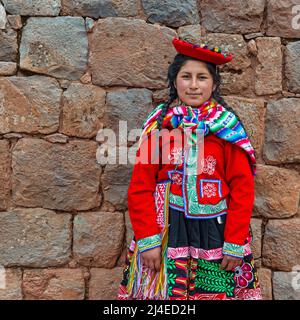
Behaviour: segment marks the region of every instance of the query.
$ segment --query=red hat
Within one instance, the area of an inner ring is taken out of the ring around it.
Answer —
[[[199,45],[188,42],[175,37],[174,36],[172,42],[177,52],[182,54],[188,56],[204,61],[210,62],[218,65],[227,63],[231,61],[233,57],[232,54],[229,54],[225,51],[218,47],[209,48],[207,44],[201,44]]]

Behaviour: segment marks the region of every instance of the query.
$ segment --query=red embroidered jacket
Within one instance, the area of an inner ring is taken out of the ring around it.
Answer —
[[[223,214],[227,214],[224,238],[223,254],[241,257],[244,255],[244,246],[249,233],[250,220],[252,212],[254,199],[254,181],[247,153],[239,147],[210,133],[204,137],[204,150],[203,169],[197,176],[194,187],[197,193],[198,203],[194,203],[194,210],[199,210],[198,216],[210,218]],[[154,195],[157,183],[168,180],[173,182],[170,189],[170,205],[182,211],[184,210],[182,204],[182,183],[187,183],[182,170],[186,160],[181,155],[181,149],[174,147],[174,139],[171,139],[170,148],[162,148],[162,141],[159,142],[159,161],[155,163],[150,163],[154,153],[153,143],[150,138],[146,144],[142,144],[137,153],[137,160],[148,149],[147,159],[149,163],[140,163],[136,160],[128,190],[128,209],[136,240],[141,252],[160,245],[159,235],[161,231],[156,221],[156,209]],[[170,163],[162,164],[162,151],[170,159]],[[212,208],[218,209],[212,212]]]

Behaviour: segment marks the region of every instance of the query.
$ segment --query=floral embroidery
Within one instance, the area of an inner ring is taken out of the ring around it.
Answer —
[[[252,266],[248,263],[246,262],[245,261],[241,267],[239,266],[235,268],[235,274],[234,279],[238,286],[238,287],[243,288],[249,287],[248,286],[249,284],[254,278],[252,270]]]
[[[217,179],[216,180],[210,179],[201,179],[200,182],[200,194],[202,198],[207,197],[209,197],[208,198],[217,196],[217,192],[220,198],[221,196],[222,198],[221,185],[221,180]]]
[[[182,185],[182,174],[178,173],[174,173],[172,176],[172,179],[173,183],[177,184],[178,185]]]
[[[203,188],[203,192],[204,196],[207,196],[209,198],[213,196],[216,196],[216,189],[215,185],[211,183],[207,183]]]
[[[208,175],[213,175],[215,171],[216,161],[216,160],[213,156],[209,155],[206,159],[202,159],[201,164],[202,172],[205,173],[210,174]]]
[[[262,300],[261,290],[260,287],[258,287],[253,289],[243,288],[236,288],[235,291],[235,296],[236,294],[235,300]],[[259,282],[256,279],[257,283]]]
[[[174,147],[171,151],[170,153],[172,154],[168,155],[168,159],[169,159],[171,164],[176,164],[181,165],[183,163],[184,159],[182,151],[182,148],[180,148]]]

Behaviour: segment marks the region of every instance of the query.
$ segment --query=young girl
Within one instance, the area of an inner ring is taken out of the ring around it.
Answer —
[[[251,238],[250,221],[254,198],[254,178],[256,171],[255,153],[241,122],[219,94],[220,77],[217,65],[224,64],[232,60],[232,56],[218,48],[209,49],[207,45],[197,45],[174,37],[173,44],[178,53],[169,67],[168,76],[170,95],[167,102],[159,105],[152,111],[144,123],[136,159],[128,192],[128,209],[135,236],[128,251],[123,279],[118,292],[118,299],[261,299],[261,295],[252,253],[250,247]],[[204,151],[201,156],[198,135],[199,131],[204,137]],[[180,136],[166,134],[172,131],[185,133]],[[169,137],[169,145],[164,138]]]

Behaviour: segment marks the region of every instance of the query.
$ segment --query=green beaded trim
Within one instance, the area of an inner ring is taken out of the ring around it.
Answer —
[[[222,199],[221,201],[214,205],[203,204],[199,204],[197,199],[196,197],[195,201],[190,201],[190,207],[189,205],[190,213],[193,214],[197,214],[201,213],[201,216],[216,214],[227,209],[227,206],[226,199]],[[169,202],[171,205],[173,204],[183,209],[184,209],[184,205],[183,198],[180,196],[173,194],[170,191],[169,198]],[[190,199],[194,199],[190,195]]]
[[[243,258],[244,256],[244,247],[243,245],[239,245],[226,242],[224,242],[223,249],[223,254],[232,256],[237,257]]]
[[[137,241],[137,245],[140,252],[141,252],[157,247],[161,245],[161,238],[160,234],[158,234],[144,238],[141,239]]]

